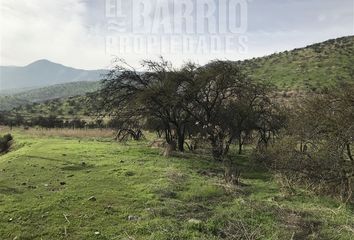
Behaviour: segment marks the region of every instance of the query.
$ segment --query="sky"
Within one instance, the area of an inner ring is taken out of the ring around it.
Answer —
[[[116,57],[123,58],[133,66],[137,66],[142,59],[153,58],[162,56],[178,65],[190,60],[203,64],[213,59],[241,60],[296,48],[338,37],[354,35],[354,0],[186,0],[24,0],[0,0],[0,65],[12,65],[23,66],[39,59],[47,59],[51,61],[78,68],[91,69],[108,68]]]

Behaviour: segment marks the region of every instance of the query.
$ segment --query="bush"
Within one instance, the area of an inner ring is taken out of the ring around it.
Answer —
[[[7,134],[2,137],[0,137],[0,153],[7,152],[10,147],[12,143],[13,138],[11,134]]]
[[[344,201],[352,201],[353,178],[351,174],[353,171],[351,163],[342,158],[341,150],[331,144],[324,142],[313,147],[307,146],[301,149],[301,145],[292,137],[286,136],[279,140],[279,142],[265,150],[256,154],[256,159],[262,162],[272,171],[278,175],[282,181],[284,187],[292,192],[295,186],[299,184],[311,189],[317,192],[340,197]]]

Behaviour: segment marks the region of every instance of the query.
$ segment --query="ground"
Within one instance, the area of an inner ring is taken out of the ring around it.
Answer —
[[[89,137],[37,134],[23,130],[12,131],[15,141],[14,146],[10,152],[0,157],[0,239],[170,239],[354,239],[354,221],[353,206],[344,205],[332,198],[316,195],[303,189],[298,189],[292,194],[287,193],[270,173],[253,165],[248,150],[244,155],[232,157],[242,169],[242,187],[236,187],[225,185],[222,180],[222,169],[219,163],[215,163],[207,155],[187,153],[168,158],[162,157],[159,149],[153,149],[148,146],[148,141],[121,143],[117,143],[106,137],[97,139]]]

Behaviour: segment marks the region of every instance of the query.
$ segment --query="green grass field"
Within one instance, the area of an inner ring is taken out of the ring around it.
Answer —
[[[221,165],[212,161],[208,156],[187,153],[164,159],[160,154],[160,150],[150,148],[147,142],[119,144],[105,137],[101,139],[34,135],[21,130],[14,130],[13,134],[15,141],[12,151],[0,157],[0,239],[185,239],[354,239],[354,220],[353,207],[343,205],[338,201],[325,197],[320,197],[302,189],[297,189],[293,195],[286,192],[270,174],[265,171],[254,167],[249,157],[249,152],[241,156],[235,155],[234,159],[242,169],[242,187],[226,186],[223,182]]]

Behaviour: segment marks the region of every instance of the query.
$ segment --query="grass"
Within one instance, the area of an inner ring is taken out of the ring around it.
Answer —
[[[348,36],[308,46],[307,47],[274,54],[264,57],[252,59],[241,62],[241,64],[252,77],[256,79],[269,82],[275,85],[280,89],[288,91],[299,90],[303,91],[306,90],[317,91],[326,88],[330,89],[338,83],[349,82],[353,81],[352,73],[354,69],[352,64],[354,60],[354,36]]]
[[[77,138],[84,138],[94,140],[94,139],[99,140],[109,139],[114,137],[115,135],[113,130],[111,129],[70,129],[54,128],[50,129],[40,128],[31,128],[27,130],[26,131],[26,135],[34,137],[56,137]]]
[[[148,142],[118,144],[107,137],[93,138],[85,135],[35,134],[31,131],[15,130],[13,134],[15,139],[15,146],[11,152],[0,157],[0,239],[352,239],[354,232],[353,206],[346,206],[335,200],[315,195],[300,188],[294,195],[288,195],[268,172],[253,167],[247,154],[233,157],[242,169],[242,177],[243,187],[226,186],[222,180],[222,167],[207,157],[188,153],[168,158],[161,157],[159,149],[148,148]]]

